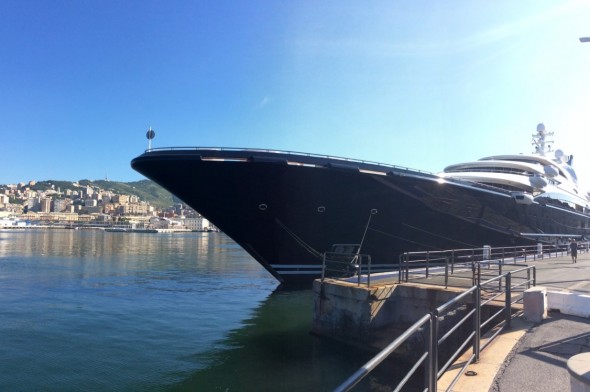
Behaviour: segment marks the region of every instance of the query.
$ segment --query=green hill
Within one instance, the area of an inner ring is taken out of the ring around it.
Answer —
[[[152,181],[147,179],[134,182],[122,182],[103,180],[99,180],[93,181],[85,179],[77,182],[54,180],[39,181],[29,187],[34,190],[41,191],[46,191],[50,189],[65,191],[67,189],[75,190],[82,186],[84,187],[89,186],[107,191],[111,191],[117,194],[133,195],[138,196],[142,201],[147,201],[153,206],[161,208],[170,206],[181,201],[163,188]]]
[[[87,183],[92,186],[96,186],[102,189],[112,191],[118,194],[123,194],[136,195],[142,200],[150,202],[150,204],[161,208],[170,206],[181,201],[175,197],[169,192],[154,182],[146,179],[138,181],[125,183],[105,180],[89,181]],[[86,180],[79,181],[79,185],[86,185]]]

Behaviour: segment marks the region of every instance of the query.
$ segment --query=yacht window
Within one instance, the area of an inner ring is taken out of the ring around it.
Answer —
[[[570,166],[566,166],[565,169],[570,175],[574,182],[575,183],[577,184],[577,176],[574,169]]]
[[[450,173],[469,172],[488,172],[503,173],[523,175],[528,175],[530,176],[535,174],[528,171],[523,171],[522,169],[518,169],[502,167],[485,167],[466,167],[454,169],[447,170],[446,172]]]

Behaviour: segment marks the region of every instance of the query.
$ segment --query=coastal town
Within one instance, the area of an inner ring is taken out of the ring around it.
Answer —
[[[25,183],[0,185],[0,229],[35,227],[96,228],[119,231],[135,230],[156,231],[219,231],[216,227],[194,210],[182,203],[175,203],[168,207],[157,207],[133,194],[123,194],[94,185],[86,181],[83,185],[75,181],[66,189],[54,184],[44,184],[46,189],[38,189],[36,180]]]

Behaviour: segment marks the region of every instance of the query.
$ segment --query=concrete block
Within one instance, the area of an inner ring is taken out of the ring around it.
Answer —
[[[548,305],[549,309],[558,310],[564,314],[587,318],[590,317],[590,297],[589,295],[566,292],[556,292],[550,291],[547,293],[548,301]]]
[[[536,323],[540,323],[543,319],[547,318],[547,290],[543,287],[538,286],[529,289],[524,292],[523,300],[524,304],[524,316],[526,320],[532,322]]]

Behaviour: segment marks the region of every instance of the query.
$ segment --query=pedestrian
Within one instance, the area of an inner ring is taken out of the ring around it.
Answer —
[[[569,245],[572,259],[572,262],[575,263],[577,262],[577,252],[578,246],[575,239],[573,239]]]

